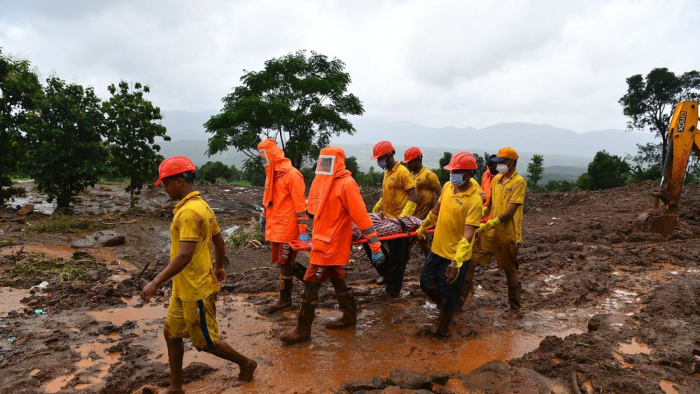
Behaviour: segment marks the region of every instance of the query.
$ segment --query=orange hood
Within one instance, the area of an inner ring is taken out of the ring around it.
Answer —
[[[326,147],[321,150],[316,169],[316,174],[310,188],[307,206],[307,210],[309,214],[316,216],[320,214],[332,188],[333,184],[336,179],[344,178],[352,175],[352,173],[346,169],[345,160],[345,153],[340,147]]]
[[[274,183],[275,173],[285,173],[292,168],[291,161],[284,156],[284,152],[273,139],[268,138],[258,144],[258,150],[265,166],[266,179],[263,200],[263,207],[267,207],[274,203]]]

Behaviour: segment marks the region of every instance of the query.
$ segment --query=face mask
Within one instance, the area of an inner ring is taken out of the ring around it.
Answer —
[[[378,166],[384,170],[387,168],[387,161],[385,160],[379,160],[378,162]]]
[[[466,183],[466,179],[465,174],[452,174],[451,172],[450,177],[450,182],[455,186],[461,186]]]
[[[509,170],[508,166],[505,164],[498,164],[496,169],[499,174],[506,174]]]

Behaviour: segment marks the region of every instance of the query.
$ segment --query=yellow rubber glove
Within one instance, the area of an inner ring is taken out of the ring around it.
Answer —
[[[464,261],[468,261],[472,255],[472,251],[473,243],[468,241],[466,238],[462,238],[458,244],[454,260],[456,263],[457,269],[461,267]]]
[[[482,206],[482,218],[487,216],[490,210],[488,206]]]
[[[372,210],[372,213],[381,213],[383,210],[382,203],[382,199],[380,198],[378,202],[375,205]]]
[[[416,203],[415,203],[411,201],[407,201],[400,215],[400,217],[413,215],[417,206]]]
[[[430,212],[426,218],[422,223],[420,227],[416,230],[417,236],[420,239],[425,239],[426,237],[425,232],[429,229],[435,226],[435,225],[437,221],[437,216]]]
[[[484,233],[489,231],[496,227],[501,223],[498,217],[495,217],[484,223],[480,225],[477,231],[477,233]]]

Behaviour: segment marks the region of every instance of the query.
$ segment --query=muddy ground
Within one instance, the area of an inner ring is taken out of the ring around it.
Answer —
[[[525,206],[524,239],[519,258],[525,312],[518,318],[507,318],[505,276],[491,265],[477,279],[475,295],[455,320],[452,339],[438,340],[421,334],[421,328],[438,315],[434,305],[426,301],[417,283],[423,258],[417,248],[412,253],[401,298],[391,300],[373,282],[377,275],[359,250],[354,250],[348,276],[362,309],[357,327],[338,331],[324,331],[322,321],[338,314],[331,288],[322,291],[311,343],[282,347],[277,336],[295,324],[296,308],[271,317],[261,309],[275,300],[279,273],[269,264],[269,248],[251,242],[241,233],[254,231],[261,198],[260,188],[203,185],[200,189],[215,211],[222,229],[236,230],[227,251],[228,280],[219,297],[219,317],[222,339],[260,363],[253,382],[234,388],[237,367],[186,346],[185,375],[188,392],[275,393],[331,393],[360,388],[347,382],[374,379],[375,389],[399,382],[400,368],[433,378],[427,387],[435,392],[467,392],[700,393],[700,183],[687,186],[682,196],[679,225],[670,240],[635,228],[634,219],[652,206],[652,182],[607,191],[542,194],[528,193]],[[24,181],[29,195],[13,204],[34,203],[36,212],[25,217],[8,207],[0,212],[0,392],[29,392],[131,392],[146,384],[168,386],[167,354],[161,334],[169,293],[167,286],[149,306],[136,299],[140,286],[166,266],[172,205],[160,189],[147,190],[135,209],[128,209],[128,198],[120,185],[100,185],[80,197],[71,216],[48,216],[53,209]],[[124,236],[124,244],[71,248],[70,244],[97,231],[112,231]],[[369,208],[378,198],[378,191],[364,191]],[[297,260],[305,262],[309,259],[303,252]],[[295,282],[295,299],[302,286]]]

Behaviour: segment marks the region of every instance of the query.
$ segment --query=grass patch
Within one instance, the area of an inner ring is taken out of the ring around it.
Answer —
[[[51,260],[40,258],[31,258],[18,261],[7,273],[11,279],[4,280],[2,286],[14,286],[24,284],[28,284],[31,280],[46,281],[53,283],[68,283],[86,278],[88,272],[84,263],[73,260]]]
[[[252,186],[252,184],[250,181],[244,180],[232,180],[234,181],[229,181],[228,184],[236,186]]]
[[[256,230],[248,231],[241,230],[235,232],[228,237],[225,242],[228,245],[232,246],[237,249],[238,248],[248,246],[251,241],[256,241],[264,245],[265,240],[265,236],[258,229],[254,229]]]
[[[47,221],[37,224],[35,230],[39,233],[59,233],[59,234],[76,232],[88,230],[95,230],[104,227],[98,221],[78,218],[73,216],[63,215],[55,215],[50,217]]]

